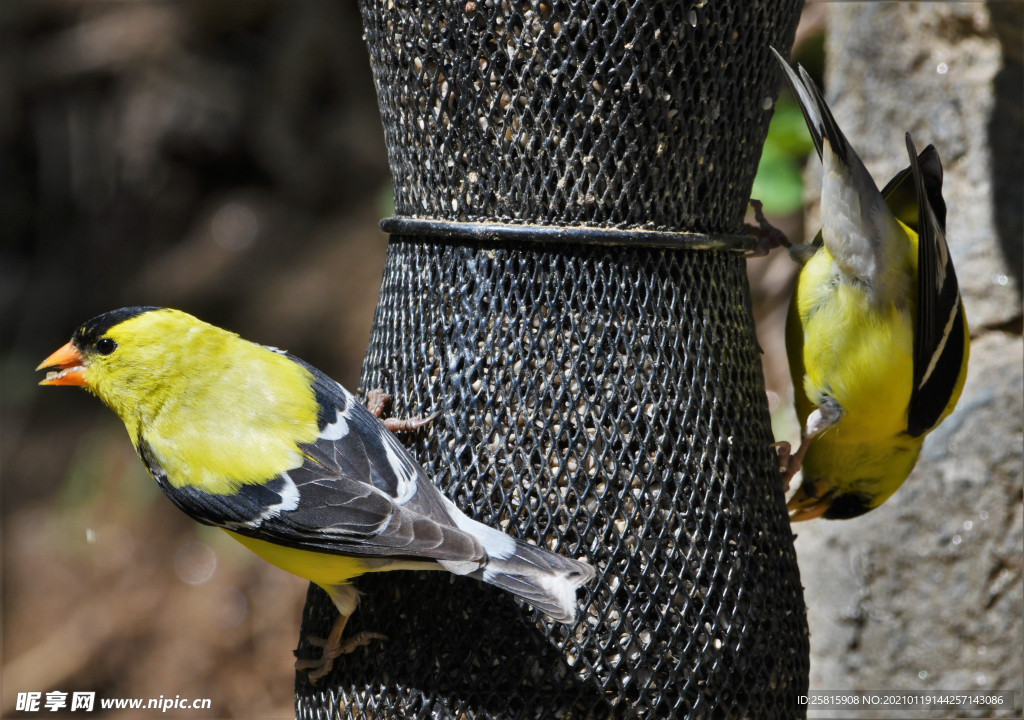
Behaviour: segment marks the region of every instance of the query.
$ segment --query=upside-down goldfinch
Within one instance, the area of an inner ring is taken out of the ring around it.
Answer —
[[[784,459],[786,483],[799,468],[804,480],[788,504],[792,520],[853,518],[879,506],[900,487],[915,465],[926,435],[954,410],[966,378],[970,338],[953,264],[945,239],[946,206],[942,197],[942,169],[936,149],[930,145],[918,155],[908,132],[905,142],[911,166],[895,176],[881,192],[838,126],[816,87],[802,67],[797,74],[773,49],[798,100],[823,166],[820,212],[822,227],[813,245],[795,248],[790,253],[803,263],[787,319],[786,337],[798,415],[804,427],[803,443],[794,455]]]

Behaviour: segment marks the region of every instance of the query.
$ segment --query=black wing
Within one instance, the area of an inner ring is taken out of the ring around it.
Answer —
[[[886,187],[893,202],[906,205],[907,185],[912,186],[916,200],[916,224],[906,223],[918,232],[918,285],[913,362],[914,383],[908,413],[908,434],[916,437],[930,431],[938,422],[952,396],[964,362],[965,318],[952,259],[945,238],[945,205],[941,195],[942,171],[937,152],[930,146],[918,157],[911,135],[907,132],[906,141],[911,164],[909,168],[896,176]]]
[[[899,220],[918,233],[918,194],[912,168],[908,166],[893,177],[881,191],[888,207]],[[943,171],[937,151],[933,145],[928,145],[918,156],[918,163],[927,198],[940,227],[944,235],[946,216],[946,205],[942,196]]]
[[[419,465],[397,439],[344,388],[304,362],[288,356],[314,374],[314,389],[320,408],[318,419],[320,437],[315,443],[300,447],[305,457],[303,465],[260,485],[244,485],[232,495],[211,495],[192,487],[174,488],[143,442],[139,451],[157,482],[176,505],[199,522],[225,528],[240,534],[298,548],[353,556],[425,558],[447,561],[482,562],[486,555],[477,539],[458,529],[445,509],[440,495]]]

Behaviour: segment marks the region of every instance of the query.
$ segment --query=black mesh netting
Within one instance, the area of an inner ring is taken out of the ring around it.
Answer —
[[[360,0],[395,186],[396,214],[407,217],[735,232],[743,215],[777,89],[778,68],[767,47],[789,48],[802,1],[663,2],[636,0]]]
[[[299,718],[787,718],[804,716],[796,698],[808,688],[808,638],[796,559],[775,460],[742,256],[729,252],[434,239],[393,235],[361,385],[392,392],[396,416],[442,411],[434,425],[409,437],[408,444],[436,483],[471,517],[595,566],[599,576],[579,593],[581,613],[575,626],[561,626],[499,590],[445,573],[392,572],[356,581],[364,596],[345,633],[374,630],[390,637],[338,659],[333,673],[314,686],[297,673],[296,700]],[[399,215],[424,219],[737,233],[778,82],[766,46],[789,47],[800,3],[531,2],[504,0],[361,0],[387,138]],[[311,586],[301,634],[325,635],[337,613],[324,592]],[[301,657],[320,653],[302,639]]]

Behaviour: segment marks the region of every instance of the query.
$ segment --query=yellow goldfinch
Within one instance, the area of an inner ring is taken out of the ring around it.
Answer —
[[[801,468],[804,480],[788,504],[793,522],[815,518],[842,519],[856,517],[880,505],[900,487],[916,463],[926,434],[936,427],[955,407],[964,386],[969,353],[969,334],[953,264],[944,236],[946,207],[941,194],[942,166],[931,144],[918,156],[909,134],[905,135],[911,166],[895,176],[881,192],[842,133],[812,80],[799,66],[799,75],[773,49],[799,102],[823,167],[821,205],[822,228],[813,245],[790,252],[804,261],[790,306],[785,333],[798,415],[804,427],[803,443],[789,460],[784,477],[786,483]]]
[[[220,528],[270,563],[319,585],[330,595],[340,615],[328,639],[314,641],[325,648],[320,660],[296,662],[315,681],[330,671],[335,657],[384,636],[366,632],[341,641],[346,621],[356,608],[358,596],[350,581],[363,573],[405,569],[440,569],[477,578],[517,595],[556,620],[567,624],[576,618],[576,589],[595,575],[592,567],[514,539],[466,516],[432,484],[421,467],[382,423],[344,388],[304,362],[281,351],[255,344],[177,310],[134,306],[91,319],[75,331],[71,341],[44,361],[38,369],[53,368],[41,385],[80,385],[97,396],[121,418],[140,457],[165,494],[193,520]]]

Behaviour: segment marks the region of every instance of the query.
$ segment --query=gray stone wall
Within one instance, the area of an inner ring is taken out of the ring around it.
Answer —
[[[919,149],[934,142],[945,167],[944,195],[948,205],[948,240],[954,256],[973,340],[967,384],[957,410],[927,439],[920,462],[901,490],[878,510],[850,521],[814,521],[794,526],[811,631],[811,689],[827,690],[915,689],[1024,691],[1024,594],[1022,590],[1022,445],[1024,441],[1024,342],[1021,337],[1021,163],[1024,156],[1021,105],[1020,39],[1024,18],[1020,4],[890,3],[829,3],[826,96],[839,123],[880,186],[907,164],[903,133],[910,130]],[[811,193],[820,185],[820,166],[812,161],[808,186]],[[817,219],[810,217],[807,233],[817,232]],[[810,711],[810,717],[830,717],[836,713]],[[1011,716],[1009,708],[995,716]]]

